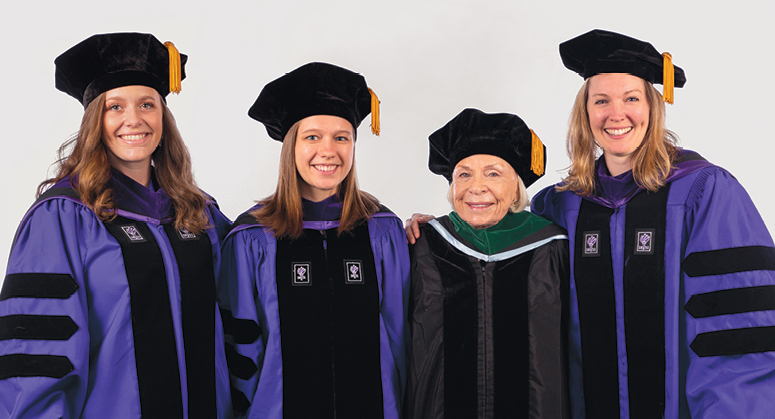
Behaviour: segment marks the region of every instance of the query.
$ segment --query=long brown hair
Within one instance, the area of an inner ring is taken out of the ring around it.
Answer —
[[[263,225],[273,231],[275,237],[299,238],[303,232],[303,212],[299,182],[303,182],[296,168],[295,150],[300,120],[289,129],[284,138],[281,151],[279,175],[277,187],[275,193],[259,202],[260,207],[250,213]],[[343,210],[340,224],[338,228],[338,234],[350,232],[358,225],[367,220],[379,210],[379,201],[372,195],[360,190],[358,186],[355,168],[355,156],[353,156],[353,163],[350,171],[339,186],[337,191],[338,197],[343,202]]]
[[[660,93],[650,83],[643,80],[647,100],[649,107],[649,124],[642,143],[632,155],[633,176],[637,185],[653,192],[665,185],[665,180],[673,167],[673,163],[677,155],[677,135],[666,128],[665,106]],[[568,175],[556,189],[560,191],[569,190],[581,195],[592,195],[595,191],[595,163],[599,149],[596,144],[589,120],[587,105],[589,86],[589,79],[587,79],[577,94],[570,118],[566,145],[568,155],[571,160]]]
[[[106,147],[102,140],[102,128],[106,94],[102,93],[86,107],[78,133],[59,147],[57,160],[58,168],[56,176],[40,183],[38,187],[38,196],[46,189],[66,177],[77,178],[73,185],[83,203],[89,207],[103,221],[113,220],[117,215],[114,191],[107,185],[111,176]],[[165,101],[161,99],[163,130],[162,141],[152,155],[152,159],[158,183],[171,197],[175,211],[175,228],[184,228],[197,234],[208,226],[208,219],[205,213],[206,197],[197,187],[193,178],[191,159],[177,127],[174,117],[167,106]]]

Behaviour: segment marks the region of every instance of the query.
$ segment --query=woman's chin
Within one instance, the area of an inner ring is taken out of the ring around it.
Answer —
[[[465,218],[461,217],[467,224],[476,229],[482,229],[494,226],[501,220],[499,219],[495,220],[490,218],[484,219],[479,217],[475,217],[468,219]]]
[[[458,216],[470,226],[476,229],[481,229],[490,227],[496,225],[505,216],[506,212],[500,213],[492,207],[482,210],[473,210],[469,208],[456,209]]]

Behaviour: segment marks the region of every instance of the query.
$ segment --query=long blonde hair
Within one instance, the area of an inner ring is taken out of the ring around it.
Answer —
[[[297,171],[295,157],[295,150],[300,120],[289,129],[284,138],[281,151],[279,175],[276,192],[258,203],[262,206],[250,213],[263,225],[273,231],[275,237],[299,238],[303,232],[303,212],[299,182],[303,181]],[[359,189],[355,167],[355,156],[353,156],[353,163],[350,171],[339,186],[337,191],[338,197],[343,202],[343,210],[340,224],[338,228],[338,234],[350,232],[362,222],[367,220],[379,210],[379,201],[373,196]]]
[[[642,143],[632,155],[633,176],[637,185],[653,192],[665,184],[666,179],[673,167],[673,163],[677,155],[678,136],[666,128],[665,106],[660,93],[650,83],[643,80],[647,100],[649,107],[649,124]],[[560,191],[570,190],[580,195],[591,195],[595,193],[595,163],[599,149],[596,144],[589,120],[587,105],[589,89],[589,79],[587,79],[577,94],[570,118],[566,145],[568,155],[571,160],[568,175],[556,189]]]
[[[45,189],[70,176],[74,188],[78,193],[82,202],[86,205],[103,221],[113,220],[117,215],[114,191],[107,185],[111,176],[106,147],[102,139],[102,127],[106,93],[102,93],[86,107],[78,133],[59,147],[57,160],[58,168],[56,176],[40,183],[38,187],[38,197]],[[166,102],[161,100],[163,130],[162,141],[152,155],[152,159],[158,183],[172,199],[175,210],[175,228],[184,228],[196,234],[204,230],[208,225],[208,219],[205,213],[206,197],[196,186],[193,176],[190,156]]]

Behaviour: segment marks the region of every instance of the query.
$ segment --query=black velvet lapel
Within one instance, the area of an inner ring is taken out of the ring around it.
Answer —
[[[382,394],[380,353],[378,284],[367,224],[361,224],[353,233],[337,237],[335,229],[323,231],[304,230],[304,235],[297,240],[283,239],[277,241],[276,276],[280,317],[283,364],[283,418],[334,418],[341,419],[382,418],[384,413]]]
[[[143,418],[156,418],[160,419],[183,418],[182,394],[174,330],[165,267],[159,247],[152,233],[145,223],[117,216],[112,222],[106,222],[105,226],[118,242],[121,247],[127,278],[129,284],[134,342],[141,410]]]
[[[436,265],[441,276],[444,295],[443,319],[444,329],[443,341],[444,347],[444,410],[445,418],[452,419],[477,418],[478,404],[477,356],[478,352],[478,298],[480,282],[467,257],[460,252],[449,250],[442,254],[434,253]],[[452,249],[434,229],[426,229],[429,249]]]
[[[277,240],[276,273],[283,368],[283,417],[289,419],[312,417],[334,419],[333,342],[331,335],[331,284],[326,275],[326,259],[322,235],[317,231],[305,231],[303,236],[296,240],[282,239]]]
[[[665,288],[665,247],[666,207],[670,183],[654,193],[642,191],[627,203],[625,217],[624,316],[627,354],[630,419],[646,419],[663,416],[665,404],[665,310],[664,306]]]
[[[586,416],[590,418],[617,418],[619,413],[618,364],[614,283],[610,237],[610,220],[613,210],[584,199],[581,203],[576,230],[574,251],[575,257],[574,268],[577,293],[581,340],[584,395]]]
[[[495,418],[508,418],[529,417],[529,377],[530,353],[528,317],[528,276],[534,252],[529,252],[507,261],[496,263],[494,272],[492,296],[492,310],[494,353],[494,373],[495,395],[494,406]]]
[[[185,351],[189,414],[189,419],[199,418],[207,419],[216,417],[215,364],[215,283],[212,246],[206,231],[196,236],[186,230],[178,230],[171,224],[166,224],[165,230],[176,258],[180,279],[182,323]]]

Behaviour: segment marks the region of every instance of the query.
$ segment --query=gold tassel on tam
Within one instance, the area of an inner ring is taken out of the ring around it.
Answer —
[[[380,132],[380,119],[379,115],[380,109],[380,102],[377,96],[373,90],[369,88],[369,92],[371,96],[371,129],[373,134],[379,136]]]
[[[663,99],[666,103],[673,104],[674,102],[674,75],[675,71],[672,62],[672,57],[670,53],[664,52],[662,55],[664,59],[663,62]]]
[[[532,138],[531,155],[531,171],[538,176],[542,176],[544,173],[544,149],[543,145],[541,141],[534,131],[531,129]]]
[[[178,94],[181,90],[182,72],[180,54],[179,52],[172,42],[168,41],[163,44],[167,47],[169,54],[169,82],[170,92]]]

